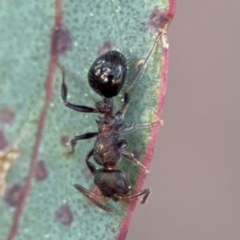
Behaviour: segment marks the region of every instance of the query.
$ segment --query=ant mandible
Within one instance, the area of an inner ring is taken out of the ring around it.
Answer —
[[[103,115],[96,122],[98,126],[98,132],[91,132],[76,136],[70,141],[71,147],[71,153],[73,153],[77,141],[97,137],[93,149],[87,155],[85,159],[87,166],[94,177],[94,183],[99,189],[103,197],[108,197],[115,201],[127,201],[136,197],[143,196],[141,203],[145,203],[150,193],[150,189],[145,189],[135,194],[131,194],[131,188],[126,174],[121,171],[114,169],[117,163],[122,156],[135,163],[142,169],[147,171],[145,167],[136,159],[133,153],[127,151],[127,141],[124,139],[119,139],[120,135],[128,132],[132,132],[138,129],[146,128],[155,123],[145,124],[128,124],[122,123],[130,97],[129,94],[130,90],[146,69],[146,65],[161,35],[161,31],[156,37],[153,45],[147,57],[138,68],[130,82],[130,84],[126,90],[125,89],[123,106],[114,115],[113,102],[113,97],[118,95],[124,84],[127,72],[127,62],[123,54],[118,51],[114,50],[109,51],[98,57],[93,63],[88,73],[88,79],[90,87],[97,93],[105,98],[100,101],[95,101],[95,108],[73,104],[67,101],[67,86],[65,82],[65,73],[63,68],[59,66],[62,72],[61,96],[65,106],[79,112],[92,113],[99,113]],[[93,203],[105,211],[112,212],[112,209],[102,204],[96,200],[97,195],[77,184],[73,184],[75,188],[89,199]],[[89,161],[92,156],[97,163],[103,167],[98,169]]]

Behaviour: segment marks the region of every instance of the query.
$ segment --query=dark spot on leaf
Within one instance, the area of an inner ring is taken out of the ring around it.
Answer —
[[[157,29],[164,28],[165,25],[170,21],[170,17],[165,12],[161,12],[158,7],[155,7],[150,14],[148,24],[149,27],[152,28]]]
[[[97,52],[99,56],[103,54],[108,51],[112,50],[113,46],[111,42],[112,41],[105,41],[102,46],[98,49],[98,52]]]
[[[111,227],[110,230],[113,234],[116,234],[117,230],[116,232],[116,228]]]
[[[8,142],[3,132],[3,131],[0,130],[0,150],[2,150],[6,148],[8,144]]]
[[[60,27],[55,28],[52,37],[52,44],[51,53],[54,55],[62,55],[66,53],[66,51],[71,49],[72,45],[72,39],[69,31],[65,26],[61,25]]]
[[[43,160],[39,160],[41,161],[36,162],[35,169],[34,168],[35,179],[38,181],[42,181],[47,178],[48,172],[46,168],[45,162]]]
[[[19,184],[15,184],[10,188],[8,189],[6,194],[5,196],[5,200],[9,206],[13,207],[17,207],[21,201],[23,197],[23,186]]]
[[[66,135],[65,135],[61,136],[61,137],[60,141],[61,145],[65,147],[66,145],[67,147],[70,139],[70,137]]]
[[[0,123],[4,124],[8,124],[8,125],[12,124],[13,121],[15,116],[14,112],[10,109],[8,108],[4,108],[0,110]]]
[[[64,205],[60,206],[56,211],[55,214],[55,220],[63,225],[68,226],[70,226],[73,221],[73,214],[71,210],[68,205]]]
[[[82,207],[82,209],[86,209],[85,210],[89,208],[89,205],[85,204],[83,204]]]

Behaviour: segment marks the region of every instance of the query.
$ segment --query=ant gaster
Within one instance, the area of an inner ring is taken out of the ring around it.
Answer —
[[[129,94],[130,90],[145,70],[147,62],[153,51],[161,35],[160,32],[155,39],[154,44],[147,57],[135,73],[128,87],[125,91],[123,104],[119,111],[114,114],[113,103],[113,97],[117,96],[124,84],[127,72],[127,62],[123,54],[115,50],[111,50],[100,56],[94,61],[88,73],[88,80],[91,87],[95,92],[104,97],[102,101],[95,101],[95,108],[73,104],[67,101],[67,86],[65,82],[65,73],[63,68],[59,66],[62,72],[62,78],[61,95],[65,106],[79,112],[92,113],[98,113],[103,115],[96,122],[98,126],[98,132],[91,132],[76,136],[70,141],[72,149],[70,153],[73,153],[77,141],[97,137],[93,149],[87,155],[85,160],[87,166],[94,177],[94,182],[99,189],[103,197],[108,197],[115,201],[121,200],[126,201],[135,198],[139,196],[143,196],[141,203],[145,203],[150,193],[150,189],[145,189],[132,195],[127,175],[120,170],[114,169],[117,163],[122,156],[133,162],[147,172],[146,168],[137,160],[132,152],[127,151],[127,141],[124,139],[119,139],[120,135],[128,132],[132,132],[139,129],[148,127],[155,123],[147,124],[128,124],[122,123],[127,106],[129,102]],[[84,195],[92,202],[103,210],[111,212],[113,210],[96,200],[98,195],[84,188],[80,185],[74,184],[75,188]],[[89,161],[92,156],[97,163],[103,167],[98,169]]]

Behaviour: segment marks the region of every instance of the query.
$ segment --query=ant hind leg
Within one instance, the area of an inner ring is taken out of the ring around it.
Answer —
[[[84,188],[80,185],[76,184],[72,185],[81,193],[87,198],[94,204],[103,210],[107,211],[108,212],[115,212],[112,209],[102,204],[98,201],[95,199],[101,196],[99,195],[98,195]]]
[[[135,194],[131,195],[129,195],[124,196],[118,195],[114,196],[119,200],[125,201],[130,200],[136,198],[140,196],[144,196],[143,197],[141,200],[141,204],[145,204],[151,192],[150,189],[145,189]]]

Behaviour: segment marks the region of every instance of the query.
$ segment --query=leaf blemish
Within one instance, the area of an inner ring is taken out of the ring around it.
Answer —
[[[155,7],[151,12],[149,18],[149,20],[147,24],[150,28],[156,29],[160,29],[164,28],[164,27],[170,20],[170,16],[167,16],[169,15],[165,13],[167,12],[161,12],[158,7]]]
[[[73,214],[69,206],[67,205],[63,205],[61,206],[56,210],[55,215],[55,220],[61,224],[66,226],[70,226],[73,221]]]
[[[23,196],[23,186],[20,184],[15,184],[10,188],[8,189],[6,194],[5,199],[6,203],[11,207],[17,208],[16,207],[21,203]]]
[[[6,185],[6,180],[8,173],[9,170],[13,162],[19,155],[19,150],[17,149],[11,148],[13,149],[8,149],[5,151],[0,151],[0,197],[3,197],[5,193],[7,184]]]
[[[2,150],[6,148],[8,144],[8,142],[3,131],[0,130],[0,150]]]
[[[70,32],[64,25],[60,25],[60,27],[56,27],[54,30],[52,38],[52,54],[55,55],[63,55],[69,50],[72,48],[72,38]]]
[[[66,147],[69,145],[70,137],[66,135],[62,135],[60,139],[60,142],[61,146]]]
[[[11,109],[7,108],[4,108],[0,110],[0,123],[6,125],[11,125],[13,122],[15,115],[13,111]]]
[[[101,48],[99,48],[97,53],[99,56],[102,55],[108,51],[112,50],[113,49],[113,45],[111,41],[106,41],[102,44],[103,45],[99,47]]]
[[[46,179],[48,175],[48,172],[44,161],[43,160],[39,160],[41,161],[36,162],[35,169],[35,179],[38,181],[42,181]]]

